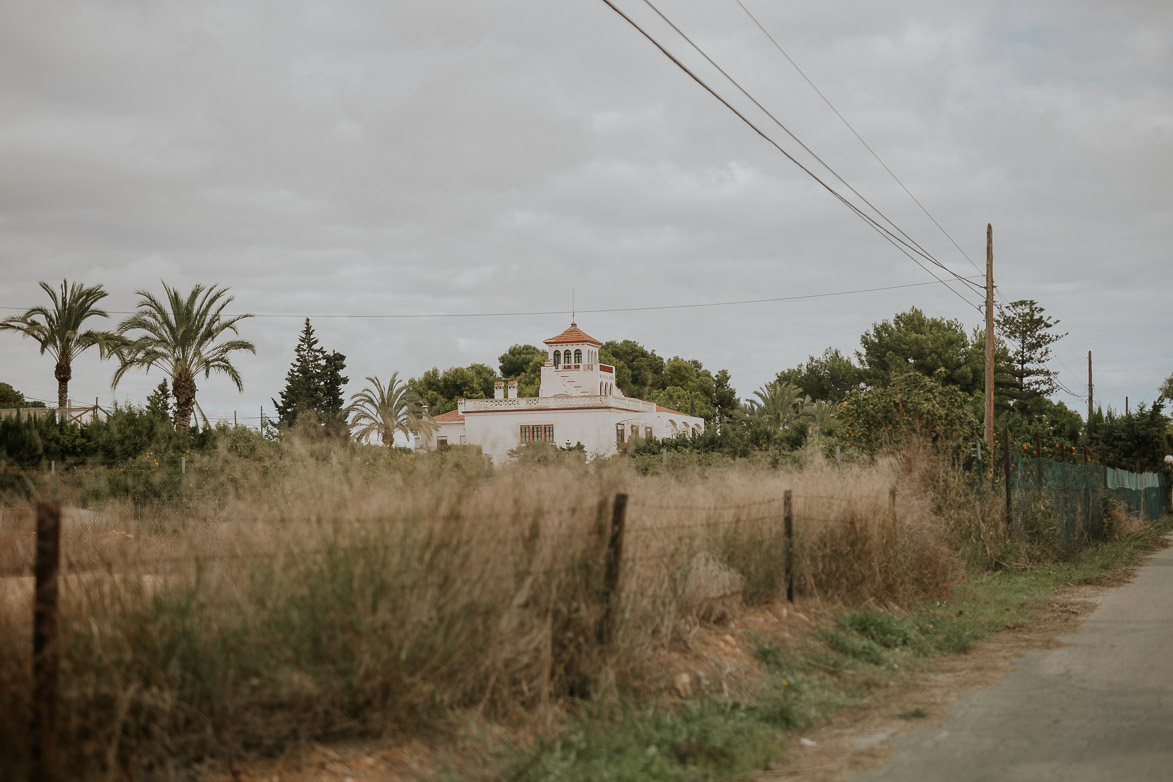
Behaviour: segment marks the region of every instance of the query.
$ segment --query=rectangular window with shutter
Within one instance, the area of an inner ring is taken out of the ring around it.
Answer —
[[[544,437],[545,441],[553,443],[555,441],[554,434],[554,425],[544,425]]]
[[[625,439],[626,427],[621,423],[616,425],[616,446],[624,445]]]
[[[524,444],[530,442],[530,429],[528,425],[522,425],[520,429],[520,442]]]

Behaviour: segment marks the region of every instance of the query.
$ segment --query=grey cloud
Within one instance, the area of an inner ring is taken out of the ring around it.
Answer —
[[[601,3],[475,2],[437,3],[108,3],[7,3],[0,12],[0,306],[27,307],[37,299],[36,280],[67,276],[107,285],[113,309],[130,309],[135,288],[211,281],[231,287],[240,309],[263,314],[476,312],[569,309],[571,287],[582,309],[751,298],[890,285],[929,279],[691,82]],[[1089,347],[1103,359],[1100,397],[1114,404],[1149,393],[1173,367],[1167,300],[1173,72],[1169,10],[1164,3],[999,3],[968,6],[925,2],[779,5],[745,0],[980,265],[986,221],[996,224],[998,281],[1007,298],[1037,298],[1072,331],[1059,353],[1078,371]],[[940,288],[912,289],[783,305],[583,316],[579,323],[599,338],[624,337],[730,369],[742,394],[829,344],[851,351],[870,323],[913,305],[976,325],[978,314]],[[661,6],[813,148],[911,234],[961,273],[972,269],[732,4],[663,0]],[[536,342],[564,327],[564,317],[316,321],[323,344],[348,354],[352,389],[367,375],[494,359],[513,342]],[[208,410],[252,409],[278,392],[300,324],[297,317],[246,322],[260,354],[246,363],[244,396],[215,379],[201,386]],[[32,394],[52,398],[52,375],[26,341],[0,340],[3,378]],[[79,368],[77,388],[107,397],[109,369],[92,360]],[[128,377],[118,394],[140,399],[159,378]],[[625,3],[643,21],[652,17],[640,2]]]

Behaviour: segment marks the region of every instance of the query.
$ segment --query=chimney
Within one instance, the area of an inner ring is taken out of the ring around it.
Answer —
[[[518,385],[517,381],[509,381],[507,385],[507,398],[512,399],[516,399],[518,396]]]
[[[496,381],[494,384],[494,399],[505,399],[505,390],[503,381]]]
[[[461,398],[457,398],[457,411],[462,414],[465,412],[465,399]]]

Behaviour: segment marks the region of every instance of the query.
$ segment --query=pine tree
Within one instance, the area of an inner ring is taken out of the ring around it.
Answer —
[[[156,418],[164,421],[168,421],[172,418],[173,412],[170,404],[171,398],[171,394],[169,389],[165,380],[163,380],[148,397],[146,405],[148,414]]]
[[[1044,309],[1034,300],[1019,300],[1011,303],[998,317],[997,322],[1009,344],[1011,371],[1015,388],[1012,394],[1014,409],[1019,412],[1029,412],[1030,403],[1034,400],[1050,396],[1059,390],[1054,377],[1059,373],[1046,367],[1051,358],[1050,346],[1065,336],[1066,332],[1058,335],[1051,330],[1061,322],[1047,316]]]
[[[329,434],[344,434],[347,430],[344,409],[343,387],[349,380],[341,374],[345,367],[345,356],[335,351],[329,353],[319,345],[310,322],[307,318],[295,350],[295,358],[286,376],[286,383],[279,400],[272,400],[277,412],[277,423],[286,427],[294,426],[300,414],[312,414],[319,425]]]

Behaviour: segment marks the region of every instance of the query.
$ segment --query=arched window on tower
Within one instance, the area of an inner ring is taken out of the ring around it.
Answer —
[[[561,351],[557,350],[553,350],[553,364],[556,369],[560,367],[561,363]]]
[[[567,365],[571,364],[571,353],[569,349],[563,350],[563,363]]]
[[[574,364],[582,364],[582,352],[580,348],[574,352]]]

